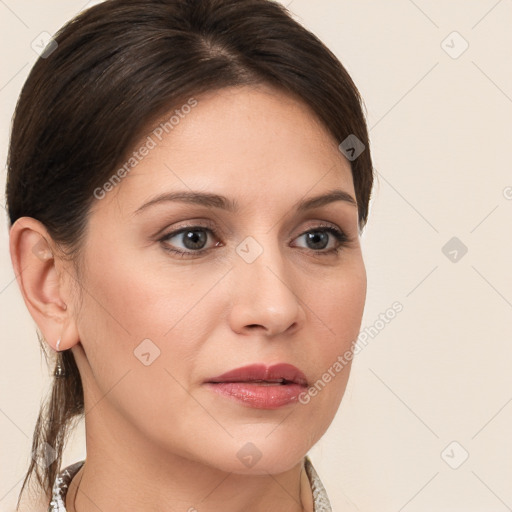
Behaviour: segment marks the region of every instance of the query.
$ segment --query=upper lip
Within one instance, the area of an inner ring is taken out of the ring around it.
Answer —
[[[307,379],[303,372],[293,365],[285,363],[281,363],[270,366],[263,364],[253,364],[231,370],[216,377],[211,378],[205,381],[210,383],[246,382],[256,381],[277,382],[289,382],[298,384],[303,386],[307,386]]]

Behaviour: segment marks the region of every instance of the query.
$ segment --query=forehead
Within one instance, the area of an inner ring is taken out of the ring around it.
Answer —
[[[158,192],[178,190],[207,190],[255,201],[274,199],[284,201],[288,196],[295,201],[309,192],[317,193],[323,190],[341,187],[352,195],[354,191],[350,164],[338,149],[338,144],[310,107],[293,96],[267,86],[243,86],[223,89],[188,99],[148,127],[120,167],[124,167],[123,178],[98,206],[105,209],[115,196],[117,205],[127,216],[136,210],[144,200]],[[243,204],[243,199],[236,201]]]

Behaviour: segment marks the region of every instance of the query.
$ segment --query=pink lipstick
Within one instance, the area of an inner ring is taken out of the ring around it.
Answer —
[[[306,389],[308,384],[304,373],[294,366],[285,363],[268,366],[261,364],[255,364],[235,369],[209,379],[204,383],[213,391],[233,399],[248,407],[263,409],[275,409],[296,402],[300,393]]]

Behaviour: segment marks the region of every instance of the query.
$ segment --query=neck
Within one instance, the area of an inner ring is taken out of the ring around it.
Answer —
[[[117,429],[103,430],[100,435],[95,435],[94,428],[87,428],[86,432],[87,438],[87,460],[71,483],[66,499],[67,512],[117,512],[127,510],[137,510],[141,512],[159,512],[163,510],[181,510],[185,512],[241,512],[313,512],[313,501],[310,483],[305,470],[303,459],[287,471],[277,474],[242,474],[223,471],[217,468],[139,443],[125,431],[122,436]],[[109,436],[106,432],[116,432],[115,436]]]
[[[299,468],[299,486],[290,485],[290,481],[295,481],[296,468],[288,474],[269,476],[255,482],[254,477],[234,478],[229,474],[220,480],[220,483],[209,490],[204,486],[199,490],[197,485],[192,485],[186,490],[173,484],[152,494],[148,492],[144,493],[140,476],[132,480],[137,482],[136,489],[131,486],[135,493],[125,492],[129,485],[114,478],[109,481],[93,477],[99,473],[91,466],[89,456],[86,462],[72,480],[66,498],[66,511],[71,512],[90,512],[100,510],[106,512],[124,510],[119,508],[119,503],[126,503],[129,511],[134,505],[140,512],[161,511],[163,502],[168,510],[183,510],[189,512],[212,512],[220,509],[226,512],[242,511],[259,512],[314,512],[314,507],[310,484],[303,463]],[[172,489],[173,497],[166,498],[168,489]],[[265,493],[259,495],[260,489]]]

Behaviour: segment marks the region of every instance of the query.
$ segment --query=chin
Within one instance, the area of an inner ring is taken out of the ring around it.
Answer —
[[[268,436],[268,431],[260,437],[254,437],[250,440],[237,441],[231,440],[231,448],[224,449],[218,454],[211,454],[215,461],[214,465],[223,471],[238,474],[256,475],[277,474],[288,471],[300,463],[311,447],[304,438],[297,442],[289,438],[285,441],[274,433]],[[271,441],[270,438],[275,434],[275,439]]]

